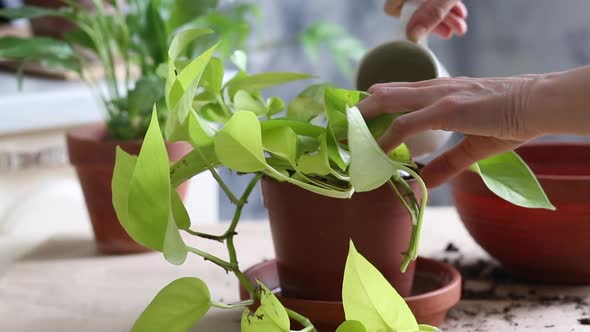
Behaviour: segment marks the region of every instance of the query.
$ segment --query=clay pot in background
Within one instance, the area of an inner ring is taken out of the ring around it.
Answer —
[[[517,149],[518,154],[526,161],[536,175],[552,203],[558,210],[528,209],[515,206],[497,197],[486,188],[479,176],[468,170],[452,181],[452,191],[457,211],[470,234],[489,254],[499,260],[508,271],[517,276],[535,281],[590,284],[590,265],[588,259],[590,252],[590,143],[534,143]]]
[[[42,17],[40,18],[31,19],[31,27],[34,35],[39,36],[51,37],[53,38],[62,39],[66,33],[76,29],[76,25],[68,20],[58,17]],[[55,9],[66,6],[62,0],[24,0],[25,5]],[[89,9],[94,8],[92,0],[79,0],[78,2],[83,6]]]
[[[138,244],[128,235],[119,222],[112,204],[112,198],[111,185],[116,155],[116,147],[119,146],[128,153],[138,155],[143,141],[120,141],[108,139],[108,134],[106,128],[100,125],[79,128],[71,131],[67,135],[67,143],[70,162],[76,169],[85,198],[86,203],[93,228],[98,250],[108,254],[122,254],[148,251],[148,249]],[[180,159],[193,148],[188,144],[183,142],[166,144],[171,161],[175,161]],[[177,189],[183,199],[187,189],[187,182]]]
[[[370,192],[355,193],[351,199],[341,199],[331,198],[316,194],[287,183],[281,183],[265,177],[262,183],[264,203],[268,210],[281,288],[283,296],[290,298],[330,301],[341,301],[341,293],[344,269],[349,247],[349,239],[353,240],[358,251],[380,270],[402,296],[408,296],[412,288],[415,265],[411,263],[405,273],[400,272],[403,254],[407,250],[411,235],[412,223],[407,211],[392,189],[388,185]],[[420,189],[415,181],[410,181],[412,188],[419,193]]]

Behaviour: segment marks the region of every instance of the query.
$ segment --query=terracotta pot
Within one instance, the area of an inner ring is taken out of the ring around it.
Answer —
[[[282,292],[286,297],[304,299],[334,301],[340,301],[344,268],[349,246],[349,239],[353,240],[358,251],[380,270],[403,297],[409,295],[412,288],[415,264],[411,264],[405,273],[400,272],[403,254],[407,250],[411,235],[412,223],[407,211],[392,189],[387,185],[371,192],[357,193],[350,199],[341,199],[331,198],[310,192],[290,184],[263,178],[262,185],[264,204],[268,210]],[[417,192],[421,192],[416,182],[410,181],[411,186]]]
[[[99,251],[110,254],[119,254],[141,252],[150,250],[133,241],[120,224],[118,220],[112,204],[111,184],[116,154],[116,147],[119,146],[127,152],[135,155],[139,153],[143,141],[119,141],[109,139],[105,126],[87,126],[70,131],[67,135],[67,143],[70,162],[75,168],[79,178],[92,224],[97,245]],[[185,142],[166,144],[166,146],[171,160],[175,161],[181,158],[193,148]],[[187,182],[177,189],[183,199],[187,189]]]
[[[464,172],[452,182],[452,191],[457,210],[468,231],[481,246],[502,263],[504,267],[515,275],[534,281],[565,283],[590,283],[590,266],[585,258],[590,256],[590,243],[588,239],[590,232],[590,144],[579,143],[536,143],[521,147],[517,151],[535,173],[552,203],[556,206],[557,211],[537,209],[528,209],[515,206],[493,195],[484,185],[479,176],[471,172]]]
[[[414,285],[411,296],[404,298],[419,323],[437,326],[443,323],[448,311],[459,302],[461,295],[461,275],[456,269],[449,265],[425,258],[418,258],[416,266]],[[258,264],[245,271],[246,276],[252,281],[259,280],[274,291],[284,306],[301,314],[310,319],[318,330],[326,332],[333,331],[345,320],[343,304],[339,301],[318,301],[286,298],[280,294],[280,288],[276,262],[272,260]],[[240,284],[240,298],[244,300],[250,297],[248,293]]]
[[[30,20],[32,30],[34,35],[39,36],[51,37],[59,39],[63,38],[66,33],[76,29],[77,25],[66,19],[58,17],[41,17]],[[41,7],[55,9],[67,6],[63,0],[24,0],[25,5]],[[92,0],[80,0],[79,3],[89,9],[95,8],[94,7]]]

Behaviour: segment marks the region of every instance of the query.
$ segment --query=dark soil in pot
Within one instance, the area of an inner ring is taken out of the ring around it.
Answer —
[[[290,298],[331,301],[341,301],[341,292],[345,263],[349,247],[349,239],[353,240],[358,251],[380,270],[402,296],[407,296],[411,293],[415,266],[413,262],[404,274],[399,270],[411,236],[412,223],[407,211],[390,186],[384,186],[371,192],[355,193],[351,199],[337,199],[316,194],[287,183],[281,183],[265,177],[262,182],[264,203],[268,211],[277,262],[278,274],[283,295]],[[416,193],[420,192],[418,184],[414,181],[408,181]]]
[[[497,197],[486,188],[480,178],[474,172],[465,172],[452,181],[452,191],[457,210],[468,231],[479,244],[502,264],[513,275],[535,281],[562,283],[590,283],[590,266],[586,257],[590,257],[590,195],[590,143],[533,143],[520,148],[516,151],[528,164],[536,175],[552,203],[556,206],[557,210],[528,209],[515,206]]]
[[[70,162],[76,169],[85,198],[86,203],[93,228],[98,250],[104,253],[114,254],[132,253],[150,250],[138,244],[128,235],[119,222],[112,204],[111,184],[116,154],[116,147],[119,146],[128,153],[138,155],[143,141],[119,141],[109,139],[105,126],[87,126],[70,131],[67,135],[67,143]],[[188,144],[183,142],[165,144],[172,162],[178,160],[193,148]],[[183,199],[187,189],[186,182],[177,189]]]

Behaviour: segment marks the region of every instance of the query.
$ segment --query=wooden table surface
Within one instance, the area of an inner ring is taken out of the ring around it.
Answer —
[[[189,257],[185,265],[178,267],[168,264],[159,253],[122,256],[103,256],[96,254],[90,233],[79,231],[74,233],[58,235],[45,241],[0,237],[0,265],[5,264],[0,280],[0,331],[21,332],[53,331],[58,332],[128,332],[134,321],[157,292],[170,281],[183,276],[196,276],[208,282],[214,299],[228,303],[238,299],[237,281],[217,267],[196,257]],[[545,285],[529,285],[515,282],[496,266],[468,235],[452,208],[429,208],[426,215],[422,244],[420,255],[455,262],[465,275],[464,298],[450,313],[442,329],[449,332],[458,331],[590,331],[590,308],[586,301],[590,296],[590,287],[560,287]],[[238,249],[241,266],[246,267],[274,256],[268,223],[259,220],[240,224],[236,245]],[[240,311],[227,311],[213,310],[192,330],[196,332],[215,331],[239,331]],[[190,243],[201,249],[222,255],[226,250],[221,244],[198,240]],[[203,226],[203,231],[220,233],[226,224]],[[451,241],[458,251],[446,250]]]

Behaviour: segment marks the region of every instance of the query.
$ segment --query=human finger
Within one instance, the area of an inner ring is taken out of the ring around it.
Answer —
[[[512,149],[519,144],[482,136],[474,136],[468,135],[459,144],[444,153],[427,164],[421,171],[420,175],[426,183],[429,188],[437,187],[455,176],[475,163],[490,156]]]
[[[407,34],[410,40],[417,41],[425,37],[427,33],[434,30],[438,25],[442,23],[445,18],[458,2],[458,0],[429,0],[431,1],[424,2],[416,11],[408,23]]]

